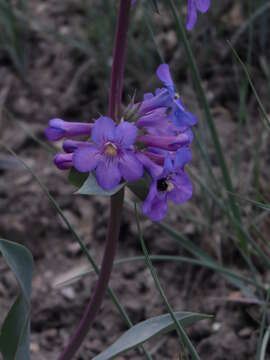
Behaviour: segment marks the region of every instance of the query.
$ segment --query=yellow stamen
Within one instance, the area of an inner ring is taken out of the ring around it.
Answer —
[[[107,143],[105,146],[105,154],[109,156],[116,156],[117,154],[117,148],[114,144],[110,143]]]
[[[174,95],[174,99],[177,100],[180,98],[179,92],[178,94],[177,91]]]
[[[167,192],[171,192],[174,188],[174,187],[173,183],[169,182],[167,182]]]

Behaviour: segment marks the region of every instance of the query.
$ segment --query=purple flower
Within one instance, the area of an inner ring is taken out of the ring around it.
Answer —
[[[136,123],[137,128],[144,128],[142,127],[150,128],[163,127],[163,126],[165,122],[169,122],[169,118],[167,114],[167,110],[166,107],[161,107],[151,111],[140,117]]]
[[[210,0],[188,0],[188,6],[187,21],[186,26],[187,30],[191,30],[194,26],[197,20],[197,11],[204,13],[209,9],[210,5]]]
[[[142,212],[154,221],[159,221],[163,219],[167,211],[167,202],[171,201],[177,204],[181,204],[187,201],[192,195],[192,185],[188,177],[184,171],[185,164],[191,160],[191,153],[188,147],[179,150],[176,152],[173,162],[168,153],[166,157],[163,169],[157,177],[156,165],[152,166],[149,166],[149,162],[144,164],[148,169],[152,175],[153,179],[148,195],[142,206]]]
[[[170,96],[171,102],[171,109],[170,116],[174,124],[178,127],[187,127],[194,126],[197,122],[197,118],[190,112],[186,111],[180,98],[179,94],[176,93],[173,81],[170,72],[168,64],[161,64],[157,70],[157,75],[161,81],[162,81]]]
[[[175,136],[188,130],[189,128],[188,126],[184,126],[180,127],[173,124],[171,118],[168,116],[166,108],[159,108],[152,111],[139,118],[136,124],[138,128],[143,129],[149,134],[163,136]]]
[[[73,155],[72,153],[68,154],[64,154],[60,153],[54,156],[54,162],[57,167],[61,170],[66,170],[71,169],[72,165],[72,159]]]
[[[69,122],[64,121],[60,119],[56,118],[49,121],[49,127],[46,129],[45,134],[48,140],[53,141],[59,140],[63,138],[64,137],[68,137],[84,135],[90,135],[92,126],[92,124],[85,123]]]
[[[72,140],[68,139],[63,142],[63,150],[67,153],[72,153],[76,150],[80,148],[83,148],[88,147],[92,145],[92,143],[87,141],[80,141]]]
[[[110,190],[117,186],[123,177],[127,181],[137,181],[143,174],[143,166],[137,158],[134,152],[133,145],[135,141],[137,133],[137,129],[133,124],[123,121],[117,126],[111,118],[101,116],[94,124],[91,135],[92,137],[93,145],[76,149],[73,156],[73,165],[79,172],[90,172],[95,170],[98,184],[105,190]]]
[[[193,139],[193,135],[192,131],[189,129],[186,131],[173,136],[169,134],[167,136],[165,135],[160,136],[158,135],[150,135],[148,134],[139,136],[137,140],[145,145],[144,146],[157,148],[172,151],[177,151],[180,147],[189,145],[192,141]]]
[[[159,108],[164,107],[166,108],[170,106],[171,100],[170,94],[165,90],[167,89],[156,89],[155,96],[151,93],[147,93],[144,95],[144,99],[139,109],[139,115],[143,116],[144,115],[154,110]]]

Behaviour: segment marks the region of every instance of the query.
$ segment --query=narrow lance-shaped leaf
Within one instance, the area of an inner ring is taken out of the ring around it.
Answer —
[[[166,333],[175,329],[175,325],[172,319],[170,314],[165,314],[144,321],[137,324],[127,331],[112,345],[100,354],[96,356],[93,360],[107,360],[112,359],[129,350],[133,348],[158,335]],[[198,321],[211,318],[210,316],[201,314],[186,312],[175,312],[175,315],[178,321],[180,321],[182,326],[187,327]]]
[[[5,360],[30,360],[29,340],[30,334],[30,301],[33,266],[33,259],[31,253],[22,245],[2,239],[0,239],[0,251],[8,265],[13,272],[20,286],[20,293],[11,308],[3,323],[0,334],[0,350]]]
[[[113,189],[109,191],[106,191],[99,186],[96,179],[95,175],[91,172],[88,177],[84,182],[83,184],[76,193],[76,194],[87,195],[109,196],[111,196],[118,192],[124,185],[125,187],[125,183],[122,183],[117,186]]]

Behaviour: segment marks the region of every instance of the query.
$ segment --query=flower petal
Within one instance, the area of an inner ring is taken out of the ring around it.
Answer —
[[[47,138],[51,141],[55,141],[60,139],[64,137],[70,137],[82,135],[90,135],[91,131],[92,125],[91,123],[69,122],[63,120],[58,118],[56,118],[49,121],[49,126],[46,130],[45,133]]]
[[[63,142],[63,150],[67,153],[72,153],[76,150],[80,148],[90,147],[94,145],[93,144],[89,142],[85,141],[81,141],[71,140],[68,139]]]
[[[154,110],[140,117],[136,123],[136,125],[138,128],[147,127],[152,127],[155,129],[157,126],[162,128],[163,125],[167,123],[168,119],[168,117],[166,112],[167,108],[163,107]]]
[[[192,139],[193,139],[192,135],[192,131],[189,129],[184,132],[180,133],[176,136],[169,136],[147,135],[142,135],[138,137],[138,142],[144,143],[143,144],[147,147],[152,147],[166,150],[170,151],[174,151],[178,150],[181,146],[185,146],[191,143]]]
[[[153,178],[158,178],[162,172],[163,168],[155,163],[147,156],[143,153],[142,152],[138,152],[137,155],[137,157],[144,167],[150,174]]]
[[[115,134],[115,123],[111,118],[102,116],[96,120],[93,127],[92,132],[92,140],[97,144],[102,144],[110,140],[114,140]]]
[[[155,96],[151,93],[145,93],[144,96],[144,100],[148,100],[154,97]]]
[[[96,147],[92,146],[93,147],[90,146],[85,148],[80,148],[76,150],[75,151],[73,157],[73,166],[80,172],[89,172],[95,169],[97,165],[101,158],[101,157]]]
[[[197,11],[195,3],[196,0],[188,0],[188,4],[187,21],[186,26],[187,30],[191,30],[194,26],[197,20]]]
[[[177,204],[181,204],[185,202],[191,198],[192,194],[192,185],[189,178],[184,172],[185,171],[182,171],[172,176],[171,181],[174,185],[174,189],[168,193],[167,198],[168,196],[168,200],[170,200]]]
[[[183,168],[185,164],[187,164],[190,160],[191,162],[192,154],[191,156],[191,151],[188,147],[184,147],[180,149],[175,153],[174,162],[174,167],[175,169],[179,168]]]
[[[159,221],[163,219],[166,214],[167,210],[167,201],[166,194],[158,194],[156,181],[153,181],[152,185],[151,183],[150,189],[148,195],[146,199],[142,205],[142,212],[149,217],[154,221]]]
[[[119,169],[122,176],[125,180],[130,181],[135,181],[142,177],[143,175],[143,166],[141,163],[131,151],[129,151],[124,154],[119,161]]]
[[[137,129],[136,126],[126,121],[122,121],[116,128],[115,133],[115,140],[121,144],[125,147],[128,147],[132,145],[135,141],[137,133]]]
[[[197,123],[197,119],[196,116],[189,112],[185,110],[185,109],[180,99],[178,99],[178,100],[174,102],[170,116],[175,126],[180,127],[186,127],[193,126]]]
[[[59,140],[63,137],[65,132],[61,129],[54,128],[52,127],[48,127],[45,131],[45,135],[48,140],[51,141],[55,141]]]
[[[210,6],[210,2],[212,1],[208,0],[196,0],[196,5],[198,10],[202,13],[208,12],[206,11],[208,10]]]
[[[148,98],[142,102],[140,107],[139,110],[139,115],[143,115],[151,111],[161,107],[167,107],[171,105],[171,96],[168,90],[169,89],[163,88],[158,94],[150,98]]]
[[[170,72],[168,64],[162,64],[158,67],[157,71],[157,75],[159,79],[163,82],[166,87],[170,87],[174,85],[173,82]]]
[[[71,169],[72,165],[72,160],[73,154],[67,154],[59,153],[54,156],[54,162],[57,167],[61,170],[66,170]]]
[[[98,165],[96,171],[96,178],[99,185],[105,190],[110,190],[114,188],[120,183],[121,179],[121,175],[118,166],[118,161],[115,159],[107,159],[98,163]]]

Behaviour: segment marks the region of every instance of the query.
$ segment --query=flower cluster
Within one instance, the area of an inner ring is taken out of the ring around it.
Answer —
[[[128,116],[117,124],[109,117],[101,116],[91,124],[68,122],[58,119],[51,120],[46,131],[47,138],[52,141],[66,138],[63,143],[64,153],[56,154],[54,161],[58,168],[64,170],[73,167],[78,171],[84,173],[92,172],[95,176],[99,186],[105,190],[112,190],[122,182],[134,182],[143,177],[146,172],[151,177],[151,183],[148,194],[142,206],[143,213],[155,221],[161,220],[167,212],[167,204],[169,200],[177,204],[184,203],[192,196],[192,186],[189,179],[184,170],[185,165],[191,160],[190,145],[193,139],[191,128],[197,121],[196,117],[186,110],[175,88],[168,65],[163,63],[157,70],[157,75],[163,84],[162,88],[157,89],[154,94],[146,93],[142,102],[130,104]],[[87,135],[87,141],[74,140],[73,137]]]

